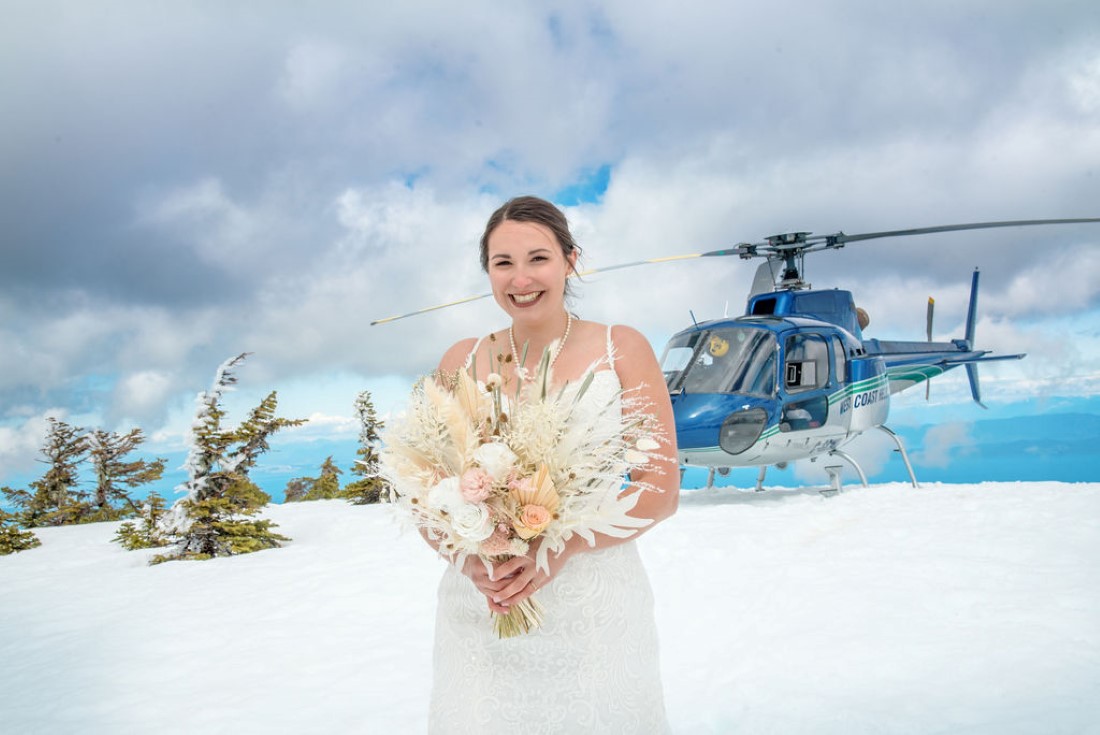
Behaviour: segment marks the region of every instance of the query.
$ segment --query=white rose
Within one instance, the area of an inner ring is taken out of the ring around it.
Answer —
[[[430,508],[451,511],[451,509],[466,504],[461,493],[459,477],[450,476],[441,480],[429,490],[427,497],[427,503]]]
[[[504,444],[499,442],[491,442],[479,446],[475,451],[473,456],[478,465],[483,469],[497,482],[502,482],[506,480],[509,473],[513,468],[518,459],[516,455]]]
[[[452,512],[452,525],[457,535],[474,542],[480,542],[492,535],[496,528],[496,524],[492,520],[489,510],[484,504],[476,504],[464,503],[459,507],[453,507]]]

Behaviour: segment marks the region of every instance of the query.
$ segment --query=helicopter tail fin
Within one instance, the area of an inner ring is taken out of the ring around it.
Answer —
[[[974,349],[979,277],[979,270],[975,268],[972,279],[972,284],[964,338],[968,349]],[[981,395],[978,368],[977,363],[967,363],[966,367],[973,400],[983,408],[988,408],[981,402]]]
[[[965,365],[967,372],[973,399],[977,404],[983,408],[988,408],[981,400],[981,395],[978,370],[978,365],[975,363],[968,363]]]
[[[972,283],[966,325],[965,338],[968,350],[974,348],[976,318],[977,318],[977,306],[979,275],[979,270],[975,268],[972,279]]]
[[[934,305],[934,301],[933,297],[929,296],[927,304],[926,317],[926,328],[927,342],[932,343]],[[926,401],[930,401],[930,389],[931,377],[925,381],[926,389]]]

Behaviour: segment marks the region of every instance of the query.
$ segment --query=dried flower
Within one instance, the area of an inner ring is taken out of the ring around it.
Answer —
[[[468,503],[481,503],[489,498],[493,484],[493,477],[483,469],[476,467],[468,470],[462,475],[460,482],[460,489],[463,499]]]
[[[650,436],[643,418],[648,407],[616,388],[593,398],[587,394],[608,385],[587,374],[580,382],[562,387],[554,387],[545,355],[532,379],[519,383],[504,396],[502,370],[491,373],[481,385],[473,377],[473,369],[418,382],[405,415],[389,423],[381,459],[383,476],[390,482],[395,506],[404,510],[449,557],[477,554],[492,561],[534,552],[536,567],[548,572],[550,555],[560,552],[575,534],[595,545],[597,533],[625,539],[652,521],[630,515],[641,493],[622,493],[623,476],[640,467],[650,467],[652,453],[660,447],[659,437]],[[542,614],[536,600],[529,597],[505,615],[494,616],[494,627],[501,638],[528,632],[540,624]],[[512,355],[495,355],[498,365],[513,363]],[[636,483],[637,490],[653,489]]]

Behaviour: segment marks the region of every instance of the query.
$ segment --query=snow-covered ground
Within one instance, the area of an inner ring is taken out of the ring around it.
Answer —
[[[1001,483],[974,485],[881,485],[825,497],[814,491],[775,490],[759,495],[728,491],[685,491],[678,515],[639,540],[656,591],[667,706],[676,733],[1100,733],[1100,484]],[[443,565],[414,533],[401,533],[386,507],[355,507],[329,501],[268,508],[268,513],[294,541],[282,549],[227,559],[146,566],[151,552],[127,552],[109,542],[117,523],[39,530],[42,547],[0,559],[0,730],[6,733],[234,733],[403,733],[425,731],[435,586]]]

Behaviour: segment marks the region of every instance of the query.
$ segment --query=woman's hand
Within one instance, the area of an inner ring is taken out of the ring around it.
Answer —
[[[467,557],[462,570],[485,596],[491,611],[500,614],[507,614],[512,606],[519,603],[549,583],[564,562],[568,552],[551,556],[550,561],[551,570],[549,574],[536,568],[535,559],[537,548],[531,548],[529,556],[518,556],[497,564],[488,563],[473,555]]]

